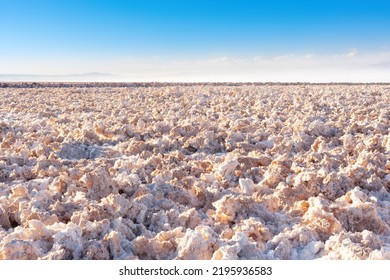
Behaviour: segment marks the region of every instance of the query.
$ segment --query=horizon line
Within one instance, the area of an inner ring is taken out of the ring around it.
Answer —
[[[320,85],[390,85],[390,81],[388,82],[304,82],[300,81],[294,82],[286,82],[282,81],[276,82],[211,82],[161,82],[157,81],[145,82],[112,82],[108,81],[88,82],[73,81],[57,82],[52,82],[48,81],[42,82],[22,81],[12,82],[4,82],[0,80],[0,88],[23,88],[28,87],[32,88],[51,87],[63,87],[68,85],[71,86],[88,86],[93,85],[94,87],[105,86],[127,87],[131,86],[134,87],[163,86],[168,86],[181,85],[185,86],[198,85],[225,85],[229,86],[252,85]]]

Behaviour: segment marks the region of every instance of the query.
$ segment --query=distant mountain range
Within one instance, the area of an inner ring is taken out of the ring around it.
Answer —
[[[122,77],[108,73],[92,72],[88,73],[75,74],[55,75],[47,75],[25,74],[0,74],[0,82],[74,82],[84,82],[107,81],[114,81],[121,80]]]

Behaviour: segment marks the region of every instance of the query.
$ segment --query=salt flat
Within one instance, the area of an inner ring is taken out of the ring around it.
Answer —
[[[110,85],[98,84],[1,84],[0,98],[0,259],[317,259],[390,259],[390,85],[368,84],[353,85],[265,84],[165,84]]]

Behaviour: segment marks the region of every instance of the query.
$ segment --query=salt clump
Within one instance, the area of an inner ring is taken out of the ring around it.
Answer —
[[[0,259],[283,259],[390,259],[390,106],[388,85],[370,84],[351,85],[261,84],[65,84],[0,83],[0,94],[8,97],[0,100]]]

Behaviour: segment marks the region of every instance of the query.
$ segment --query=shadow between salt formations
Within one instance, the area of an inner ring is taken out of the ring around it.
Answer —
[[[75,142],[71,142],[63,144],[61,148],[57,153],[57,154],[61,159],[76,160],[84,159],[88,159],[92,160],[100,157],[103,155],[101,146],[95,144],[91,144],[83,142],[77,141],[73,141]]]

